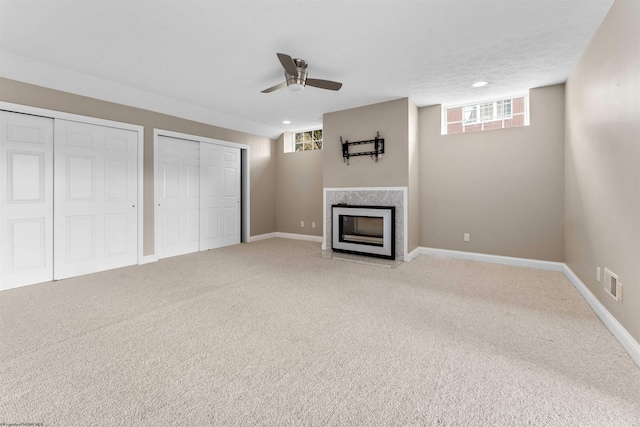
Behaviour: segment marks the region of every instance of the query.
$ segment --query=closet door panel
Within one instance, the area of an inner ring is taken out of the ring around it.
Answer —
[[[241,192],[240,185],[240,149],[221,145],[201,142],[200,147],[201,181],[201,221],[200,250],[212,249],[240,243],[240,196]]]
[[[157,139],[156,154],[156,172],[155,176],[156,198],[156,252],[159,259],[198,251],[199,244],[198,240],[200,231],[199,216],[199,199],[200,195],[199,170],[199,150],[197,142],[176,138],[161,136]]]
[[[55,161],[54,246],[55,250],[54,267],[54,278],[59,279],[137,264],[137,132],[96,125],[55,119]]]
[[[2,111],[0,117],[0,195],[0,290],[53,280],[53,119]]]

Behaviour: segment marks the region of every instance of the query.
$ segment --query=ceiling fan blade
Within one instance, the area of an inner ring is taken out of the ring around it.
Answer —
[[[311,86],[320,88],[325,89],[337,91],[342,87],[342,83],[331,81],[326,80],[318,79],[307,78],[306,83],[307,86]]]
[[[263,93],[269,93],[279,89],[287,86],[286,83],[287,82],[283,82],[279,84],[269,88],[262,91],[260,92]]]
[[[294,61],[291,57],[291,56],[284,54],[280,53],[276,53],[282,65],[287,73],[291,75],[296,76],[298,75],[298,70]]]

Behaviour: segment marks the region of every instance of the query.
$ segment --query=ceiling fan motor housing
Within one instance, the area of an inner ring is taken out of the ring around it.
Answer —
[[[285,77],[287,85],[290,90],[297,91],[301,90],[306,86],[307,74],[307,68],[308,64],[305,60],[295,58],[294,60],[297,70],[297,75],[288,74],[285,70]]]

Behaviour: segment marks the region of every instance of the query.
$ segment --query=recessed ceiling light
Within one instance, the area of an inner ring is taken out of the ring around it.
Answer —
[[[291,121],[287,120],[285,120],[281,123],[286,124],[291,124]]]
[[[472,87],[477,88],[482,87],[488,85],[488,82],[484,81],[479,81],[472,84]]]

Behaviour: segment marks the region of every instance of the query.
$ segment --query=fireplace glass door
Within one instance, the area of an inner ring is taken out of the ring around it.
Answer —
[[[382,247],[384,243],[383,235],[384,231],[384,221],[382,217],[351,216],[352,215],[340,215],[340,242],[363,244]]]

